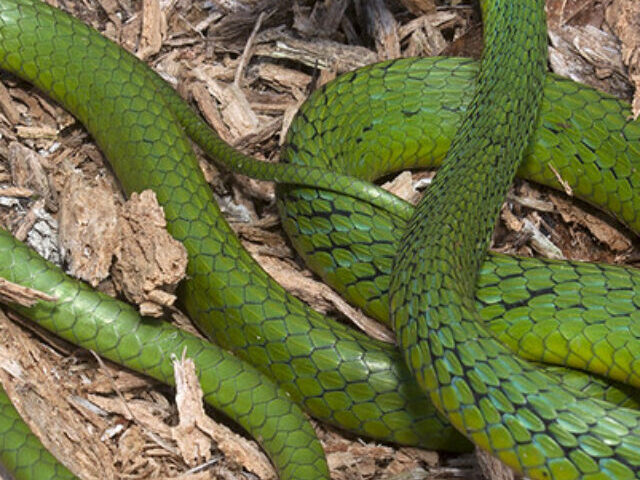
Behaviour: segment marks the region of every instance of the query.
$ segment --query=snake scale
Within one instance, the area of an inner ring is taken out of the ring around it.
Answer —
[[[628,106],[604,94],[545,73],[543,1],[482,1],[488,49],[481,68],[465,59],[412,59],[387,62],[346,74],[313,94],[291,126],[282,164],[263,166],[226,146],[173,90],[143,64],[78,21],[35,0],[0,0],[0,67],[36,85],[76,116],[94,137],[127,193],[152,187],[164,208],[170,233],[184,243],[189,253],[188,278],[180,285],[180,301],[190,317],[221,349],[157,320],[141,319],[131,307],[93,291],[62,273],[0,229],[0,277],[56,295],[59,300],[17,310],[61,337],[171,384],[170,355],[186,349],[197,365],[206,401],[229,416],[259,440],[283,479],[328,477],[321,447],[298,405],[315,418],[376,440],[453,451],[468,450],[473,442],[532,478],[572,480],[640,477],[640,414],[627,407],[637,407],[640,277],[635,271],[611,266],[519,258],[484,253],[499,204],[523,152],[519,175],[557,188],[551,165],[573,186],[577,196],[611,213],[634,231],[639,231],[640,126],[629,120]],[[219,212],[195,159],[187,135],[216,161],[254,177],[276,179],[283,224],[297,250],[324,279],[377,319],[394,324],[408,363],[394,347],[373,340],[309,309],[269,278],[244,251]],[[0,455],[19,478],[73,478],[22,425],[5,397],[0,404]],[[366,182],[401,168],[433,167],[450,151],[426,198],[416,210]],[[529,365],[506,350],[505,344],[524,358],[581,369],[614,380],[609,384],[582,372]],[[466,193],[454,199],[451,190]]]

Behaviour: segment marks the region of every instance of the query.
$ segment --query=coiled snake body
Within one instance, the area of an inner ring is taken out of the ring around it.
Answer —
[[[4,232],[0,232],[0,276],[54,295],[59,301],[20,311],[65,338],[161,380],[172,382],[169,355],[185,348],[198,363],[205,398],[259,439],[283,478],[322,478],[328,475],[321,448],[297,404],[321,420],[378,440],[455,451],[470,448],[467,438],[533,478],[637,478],[640,474],[639,413],[588,397],[578,390],[587,383],[591,392],[599,387],[579,374],[544,373],[509,354],[498,341],[521,348],[528,359],[560,362],[637,387],[636,287],[640,279],[634,271],[611,267],[483,255],[498,207],[524,149],[528,156],[519,172],[553,186],[556,179],[546,165],[550,160],[565,179],[573,180],[577,195],[607,210],[633,229],[638,229],[638,173],[640,128],[627,120],[627,107],[610,97],[553,77],[544,78],[544,24],[541,0],[483,2],[489,49],[480,72],[476,98],[465,94],[476,75],[476,65],[466,60],[425,59],[390,62],[353,72],[315,93],[291,128],[282,166],[263,166],[230,149],[151,70],[83,24],[34,0],[0,0],[0,66],[38,86],[75,115],[95,138],[127,193],[152,188],[163,205],[171,234],[184,243],[189,253],[188,279],[179,287],[182,305],[203,332],[241,359],[251,362],[272,380],[213,346],[162,322],[139,318],[133,310],[64,276]],[[279,187],[283,223],[296,247],[320,275],[377,318],[387,319],[390,284],[395,327],[405,354],[317,314],[283,291],[243,250],[213,202],[185,133],[214,159],[245,173],[286,183]],[[426,197],[438,207],[423,202],[416,211],[350,175],[363,172],[365,181],[399,168],[429,164],[441,158],[464,111],[465,119],[444,167]],[[14,411],[6,404],[0,430],[7,432],[2,458],[23,478],[66,478],[72,474],[56,463],[16,423]],[[635,406],[634,392],[623,386],[603,386],[599,397]],[[585,347],[595,330],[605,339],[605,348]],[[397,270],[391,268],[396,249],[400,251]],[[308,188],[316,183],[328,188],[326,192]],[[541,113],[535,116],[544,85]],[[530,142],[529,129],[538,126]]]

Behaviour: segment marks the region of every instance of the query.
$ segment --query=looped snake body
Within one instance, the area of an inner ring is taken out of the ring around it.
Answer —
[[[637,325],[636,272],[609,266],[545,261],[484,254],[504,194],[524,154],[520,175],[557,187],[549,162],[574,186],[578,196],[608,211],[636,231],[639,226],[638,177],[640,127],[628,120],[628,107],[610,97],[565,80],[545,76],[545,36],[542,0],[482,1],[488,49],[479,72],[473,62],[457,59],[412,59],[388,62],[349,73],[314,93],[292,125],[281,165],[265,165],[244,156],[222,142],[160,78],[137,60],[78,21],[35,0],[0,0],[0,67],[36,85],[74,114],[95,138],[127,193],[153,188],[165,210],[169,230],[189,251],[188,277],[179,289],[183,309],[221,349],[159,321],[140,318],[134,310],[69,278],[0,230],[0,277],[53,294],[59,300],[19,311],[66,339],[161,380],[171,383],[170,353],[186,351],[197,363],[206,400],[258,438],[283,478],[325,478],[328,474],[321,447],[298,405],[316,418],[361,435],[384,441],[454,451],[467,450],[473,442],[532,478],[638,478],[640,465],[639,413],[617,405],[637,406],[635,391],[622,384],[606,385],[584,374],[534,367],[510,353],[504,343],[528,359],[585,369],[637,388],[639,381],[634,367],[640,347]],[[324,317],[286,293],[252,261],[221,216],[193,155],[187,134],[215,161],[248,175],[279,181],[279,204],[284,227],[299,252],[322,277],[373,316],[394,324],[404,353]],[[25,431],[8,403],[4,403],[0,423],[2,459],[22,478],[68,478],[72,476]],[[416,210],[366,182],[396,169],[437,164],[448,149],[443,169]],[[475,78],[478,84],[472,99],[468,93]],[[605,340],[590,344],[595,331]]]

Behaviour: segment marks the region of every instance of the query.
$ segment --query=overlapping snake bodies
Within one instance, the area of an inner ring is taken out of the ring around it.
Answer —
[[[0,0],[0,66],[37,85],[83,122],[109,160],[127,193],[152,187],[164,207],[170,232],[185,244],[190,256],[189,277],[180,288],[182,305],[202,330],[222,345],[268,374],[313,416],[361,435],[381,440],[448,450],[464,450],[471,446],[425,398],[394,347],[373,341],[312,311],[288,295],[255,264],[239,244],[217,210],[186,139],[185,132],[219,162],[238,166],[242,172],[307,186],[317,183],[349,194],[283,185],[280,192],[290,201],[282,205],[285,229],[294,234],[294,243],[333,284],[344,285],[350,298],[363,301],[367,310],[382,317],[386,310],[391,260],[397,249],[398,233],[393,228],[411,216],[411,208],[351,176],[362,171],[369,177],[392,170],[406,157],[415,156],[410,166],[439,157],[448,147],[447,124],[452,130],[467,99],[463,93],[475,76],[473,63],[457,60],[403,60],[353,72],[316,93],[292,127],[285,159],[299,163],[323,150],[339,174],[309,165],[261,166],[222,143],[177,95],[143,64],[76,20],[35,0]],[[440,332],[407,327],[434,339],[435,369],[412,362],[437,404],[469,438],[534,477],[565,479],[596,475],[637,476],[637,413],[588,400],[589,410],[577,422],[575,413],[555,407],[573,408],[573,397],[551,380],[508,356],[487,337],[482,339],[488,350],[473,349],[475,365],[455,342],[479,328],[465,315],[463,323],[448,325]],[[498,333],[510,338],[528,318],[558,321],[580,309],[567,333],[589,337],[591,327],[608,332],[609,347],[596,352],[599,359],[609,355],[613,377],[635,385],[633,348],[638,340],[634,287],[640,283],[637,273],[612,267],[565,264],[494,256],[485,264],[478,281],[480,314]],[[582,196],[610,210],[633,228],[638,226],[638,127],[628,122],[626,107],[613,99],[567,82],[549,78],[532,150],[542,156],[521,169],[548,181],[553,177],[540,159],[550,154],[564,178],[582,168],[594,182],[585,184],[579,173]],[[1,275],[49,292],[61,284],[71,291],[81,289],[87,300],[80,305],[68,304],[80,317],[73,322],[56,307],[41,305],[24,313],[67,338],[148,372],[168,380],[172,368],[143,349],[170,327],[159,323],[160,331],[142,328],[147,321],[132,317],[128,337],[114,331],[108,315],[92,315],[99,304],[108,312],[119,312],[124,307],[107,297],[91,297],[87,289],[53,271],[5,234],[0,235]],[[284,478],[308,478],[308,468],[325,471],[312,440],[291,435],[290,451],[277,442],[265,445]],[[525,28],[537,32],[533,43],[539,51],[543,45],[541,2],[486,2],[488,31],[514,31],[506,23],[525,13]],[[484,241],[477,240],[459,271],[468,274],[463,306],[469,313],[476,309],[468,297]],[[478,144],[470,132],[463,146],[469,150],[488,138],[486,130],[508,134],[503,118],[497,125],[481,122]],[[421,293],[421,285],[410,279],[411,295],[443,299],[450,294],[440,290]],[[520,69],[509,62],[512,82],[542,83],[540,72],[520,80]],[[599,394],[633,405],[634,399],[618,389],[605,388]],[[35,455],[14,449],[13,457],[28,470]],[[442,117],[441,128],[430,141],[427,130],[431,117]],[[566,115],[566,104],[588,104],[588,113]],[[594,352],[580,352],[576,361],[596,367],[607,363],[588,361]],[[366,145],[375,137],[371,149],[383,159],[373,168]],[[563,151],[575,154],[564,162],[554,150],[556,138]],[[500,90],[490,75],[482,74],[485,89]],[[364,203],[354,211],[355,197],[363,197],[391,213]],[[535,53],[525,59],[513,55],[523,63],[545,64]],[[585,125],[584,117],[602,119],[602,126]],[[520,103],[537,96],[522,87]],[[481,110],[499,99],[494,95],[475,108]],[[193,356],[212,347],[194,343]],[[327,107],[329,99],[350,98],[337,106]],[[609,415],[605,423],[591,418],[602,411]],[[213,392],[218,388],[203,380],[204,391]],[[616,317],[611,323],[601,315],[603,309]],[[535,108],[524,103],[524,112],[534,116]],[[478,168],[486,178],[495,176],[479,164]],[[500,63],[505,58],[489,53],[489,59]],[[516,122],[513,128],[524,136],[525,128]],[[502,187],[488,190],[496,200]],[[537,391],[526,381],[535,378]],[[493,220],[482,221],[482,232]],[[615,339],[626,334],[624,345]]]
[[[499,211],[519,164],[537,116],[546,65],[546,35],[542,1],[516,0],[484,12],[488,39],[474,99],[440,169],[407,226],[399,248],[391,278],[390,295],[391,314],[398,340],[407,362],[419,383],[440,411],[473,442],[531,478],[580,478],[595,473],[613,478],[631,478],[640,472],[640,415],[629,421],[612,406],[589,399],[563,386],[534,367],[516,357],[495,339],[485,326],[475,307],[475,285]],[[518,28],[513,28],[510,23],[512,15],[519,19]]]

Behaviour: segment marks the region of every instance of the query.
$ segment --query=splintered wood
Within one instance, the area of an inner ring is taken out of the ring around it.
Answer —
[[[121,209],[118,221],[118,229],[120,233],[120,246],[115,253],[116,259],[112,271],[114,281],[118,290],[123,292],[128,300],[138,305],[141,313],[150,316],[161,316],[165,307],[172,306],[176,299],[174,294],[176,286],[185,277],[188,257],[185,247],[167,233],[164,213],[152,191],[147,190],[138,195],[134,193]]]
[[[110,0],[57,0],[58,5],[143,59],[177,90],[227,142],[262,160],[276,161],[293,116],[309,93],[343,72],[388,58],[445,53],[477,57],[483,45],[478,12],[464,2],[435,2],[431,0],[372,1],[356,0],[211,0],[203,3],[184,0],[145,0],[138,2]],[[87,354],[11,314],[11,321],[0,312],[0,381],[47,446],[82,478],[273,479],[274,471],[256,446],[222,418],[208,418],[188,361],[179,363],[177,400],[174,390]],[[105,292],[127,298],[145,313],[186,320],[174,305],[176,285],[184,275],[187,254],[166,232],[163,212],[149,191],[131,197],[127,204],[104,158],[77,120],[29,86],[4,73],[0,77],[0,224],[48,259]],[[631,0],[547,0],[552,68],[557,72],[629,100],[640,78],[638,67],[638,4]],[[549,256],[621,262],[640,258],[631,234],[564,195],[518,181],[503,209],[492,243],[499,251],[529,255],[540,251]],[[320,309],[389,342],[394,335],[349,305],[302,268],[281,231],[274,202],[273,185],[219,172],[200,155],[200,162],[218,203],[251,254],[291,292]],[[474,455],[441,456],[435,452],[365,443],[319,425],[318,430],[335,480],[480,478],[480,467]],[[387,187],[415,203],[431,174],[404,172]],[[49,300],[39,293],[5,282],[0,285],[0,301],[18,303]],[[486,463],[485,477],[494,480],[500,467]],[[640,101],[635,96],[634,111],[638,115]]]
[[[640,4],[632,0],[619,0],[621,1],[612,2],[606,12],[607,21],[622,44],[621,54],[623,63],[628,69],[628,74],[635,87],[632,105],[634,117],[637,119],[640,114]]]

